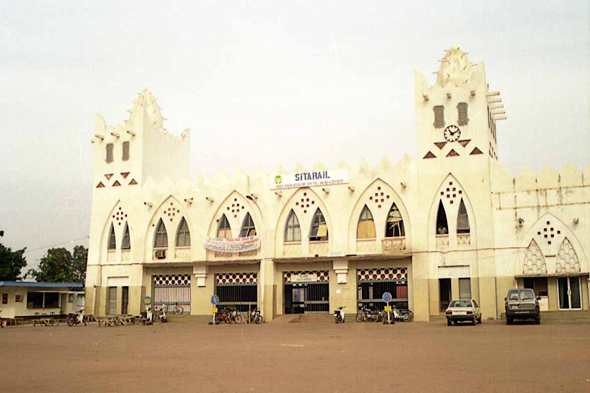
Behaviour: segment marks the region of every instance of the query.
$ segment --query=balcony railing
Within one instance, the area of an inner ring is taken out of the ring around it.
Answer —
[[[382,240],[383,254],[402,254],[406,251],[405,237],[394,237],[392,238],[386,238]]]

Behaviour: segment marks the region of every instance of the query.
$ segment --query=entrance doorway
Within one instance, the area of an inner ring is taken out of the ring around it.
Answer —
[[[329,272],[327,271],[311,271],[289,272],[284,272],[284,296],[285,314],[316,313],[329,313]]]
[[[117,313],[116,309],[117,307],[117,287],[108,287],[108,297],[106,314],[109,315],[116,315]]]
[[[121,314],[125,315],[128,314],[128,305],[129,291],[129,287],[125,286],[126,287],[122,287],[122,299],[121,310]]]
[[[578,310],[582,308],[580,278],[578,277],[559,277],[558,280],[559,306],[559,310]]]
[[[445,278],[443,279],[439,279],[439,289],[440,307],[440,311],[444,311],[447,309],[452,298],[451,279],[449,278]]]

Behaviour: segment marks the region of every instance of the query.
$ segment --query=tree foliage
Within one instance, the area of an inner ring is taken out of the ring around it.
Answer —
[[[20,275],[22,270],[27,264],[24,255],[26,248],[19,250],[13,252],[10,248],[0,244],[0,281],[17,281],[21,279]]]
[[[49,249],[46,255],[41,258],[38,270],[32,269],[28,271],[27,276],[33,277],[38,282],[84,282],[86,273],[87,254],[88,250],[82,246],[75,246],[73,254],[65,248],[55,248]]]

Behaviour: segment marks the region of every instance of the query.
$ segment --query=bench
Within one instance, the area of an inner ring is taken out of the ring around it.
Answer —
[[[53,318],[36,318],[38,319],[33,319],[33,325],[34,327],[38,324],[42,326],[48,326],[59,325],[59,321],[57,319]]]
[[[95,317],[96,321],[98,322],[98,326],[117,326],[119,322],[119,318],[115,316],[113,317]]]

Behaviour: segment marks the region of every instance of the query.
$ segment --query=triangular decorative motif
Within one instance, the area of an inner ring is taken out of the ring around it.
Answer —
[[[434,144],[440,149],[441,149],[448,143],[446,142],[435,142]]]
[[[557,256],[556,263],[556,273],[576,273],[581,271],[578,257],[570,241],[566,237],[561,244],[560,249]]]
[[[471,151],[470,155],[474,155],[483,154],[483,152],[479,149],[477,147],[475,148],[474,148],[472,152]]]
[[[103,175],[108,179],[106,180],[110,180],[113,175],[112,173],[111,174],[107,174]]]
[[[535,240],[533,239],[530,243],[525,254],[523,264],[523,274],[528,275],[539,274],[543,274],[547,273],[547,268],[544,256],[541,250]]]
[[[450,157],[459,156],[459,155],[454,149],[450,149],[452,150],[446,155],[446,157]]]
[[[105,188],[105,186],[102,182],[98,182],[100,183],[95,187],[98,188]]]
[[[429,151],[423,158],[423,159],[427,159],[436,158],[436,157],[433,153]]]
[[[135,185],[139,184],[134,180],[136,179],[132,179],[129,184],[130,185]]]
[[[460,140],[458,141],[460,145],[461,144],[464,148],[465,147],[469,144],[470,140],[471,139],[467,139],[463,140]]]
[[[117,181],[114,181],[116,182],[113,184],[113,187],[117,187],[122,185]]]
[[[126,179],[130,172],[122,172],[121,175],[123,178],[124,179]]]

